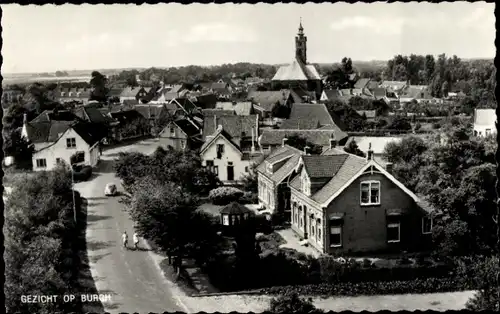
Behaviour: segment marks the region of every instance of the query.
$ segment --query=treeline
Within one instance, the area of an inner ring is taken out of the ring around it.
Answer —
[[[25,174],[13,181],[12,190],[5,203],[5,226],[4,230],[5,242],[5,297],[6,313],[58,313],[81,312],[81,302],[63,302],[62,295],[83,293],[78,282],[79,273],[81,269],[80,251],[82,247],[79,243],[79,229],[73,218],[73,201],[71,177],[69,169],[61,168],[52,172],[39,172],[35,174]],[[26,303],[20,298],[24,295],[58,295],[59,299],[55,302],[41,303]],[[80,209],[80,196],[76,195],[76,210]]]

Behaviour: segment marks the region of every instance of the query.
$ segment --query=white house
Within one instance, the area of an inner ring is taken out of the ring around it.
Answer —
[[[475,109],[474,114],[474,119],[473,130],[475,136],[488,136],[496,133],[496,128],[495,123],[497,120],[495,109]]]
[[[70,157],[74,156],[73,162],[82,165],[87,165],[94,166],[98,164],[100,154],[98,137],[93,134],[91,129],[86,124],[63,121],[56,121],[29,123],[25,121],[22,128],[22,136],[28,139],[34,146],[34,153],[32,158],[33,164],[33,170],[37,171],[54,169],[58,163],[64,162],[71,165]]]

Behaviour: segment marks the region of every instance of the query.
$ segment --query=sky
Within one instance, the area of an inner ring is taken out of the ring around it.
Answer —
[[[21,6],[16,4],[2,5],[3,57],[2,73],[51,72],[58,70],[84,70],[141,67],[165,67],[189,65],[213,65],[242,62],[280,64],[292,61],[294,57],[294,39],[301,18],[307,40],[308,63],[334,63],[346,56],[358,61],[387,60],[398,54],[454,54],[462,58],[493,58],[495,54],[495,27],[494,4],[482,2],[422,3],[379,3],[269,4],[217,4],[97,5]]]

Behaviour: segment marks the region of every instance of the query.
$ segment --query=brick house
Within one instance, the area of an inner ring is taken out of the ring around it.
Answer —
[[[283,141],[283,145],[271,152],[263,162],[257,166],[256,170],[258,179],[258,197],[260,206],[267,209],[272,213],[290,211],[290,188],[288,182],[294,170],[298,164],[300,156],[305,154],[301,151],[284,143]]]
[[[302,155],[295,170],[296,174],[290,183],[292,211],[291,216],[292,229],[318,251],[325,254],[394,251],[422,249],[430,241],[433,209],[422,199],[417,196],[391,175],[392,164],[388,164],[386,169],[371,159],[371,152],[364,158],[342,152],[333,148],[322,155]]]

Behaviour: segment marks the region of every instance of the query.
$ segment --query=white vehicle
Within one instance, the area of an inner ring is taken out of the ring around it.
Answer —
[[[106,195],[104,196],[113,196],[117,195],[117,189],[116,185],[112,183],[108,183],[105,188],[104,194]]]

